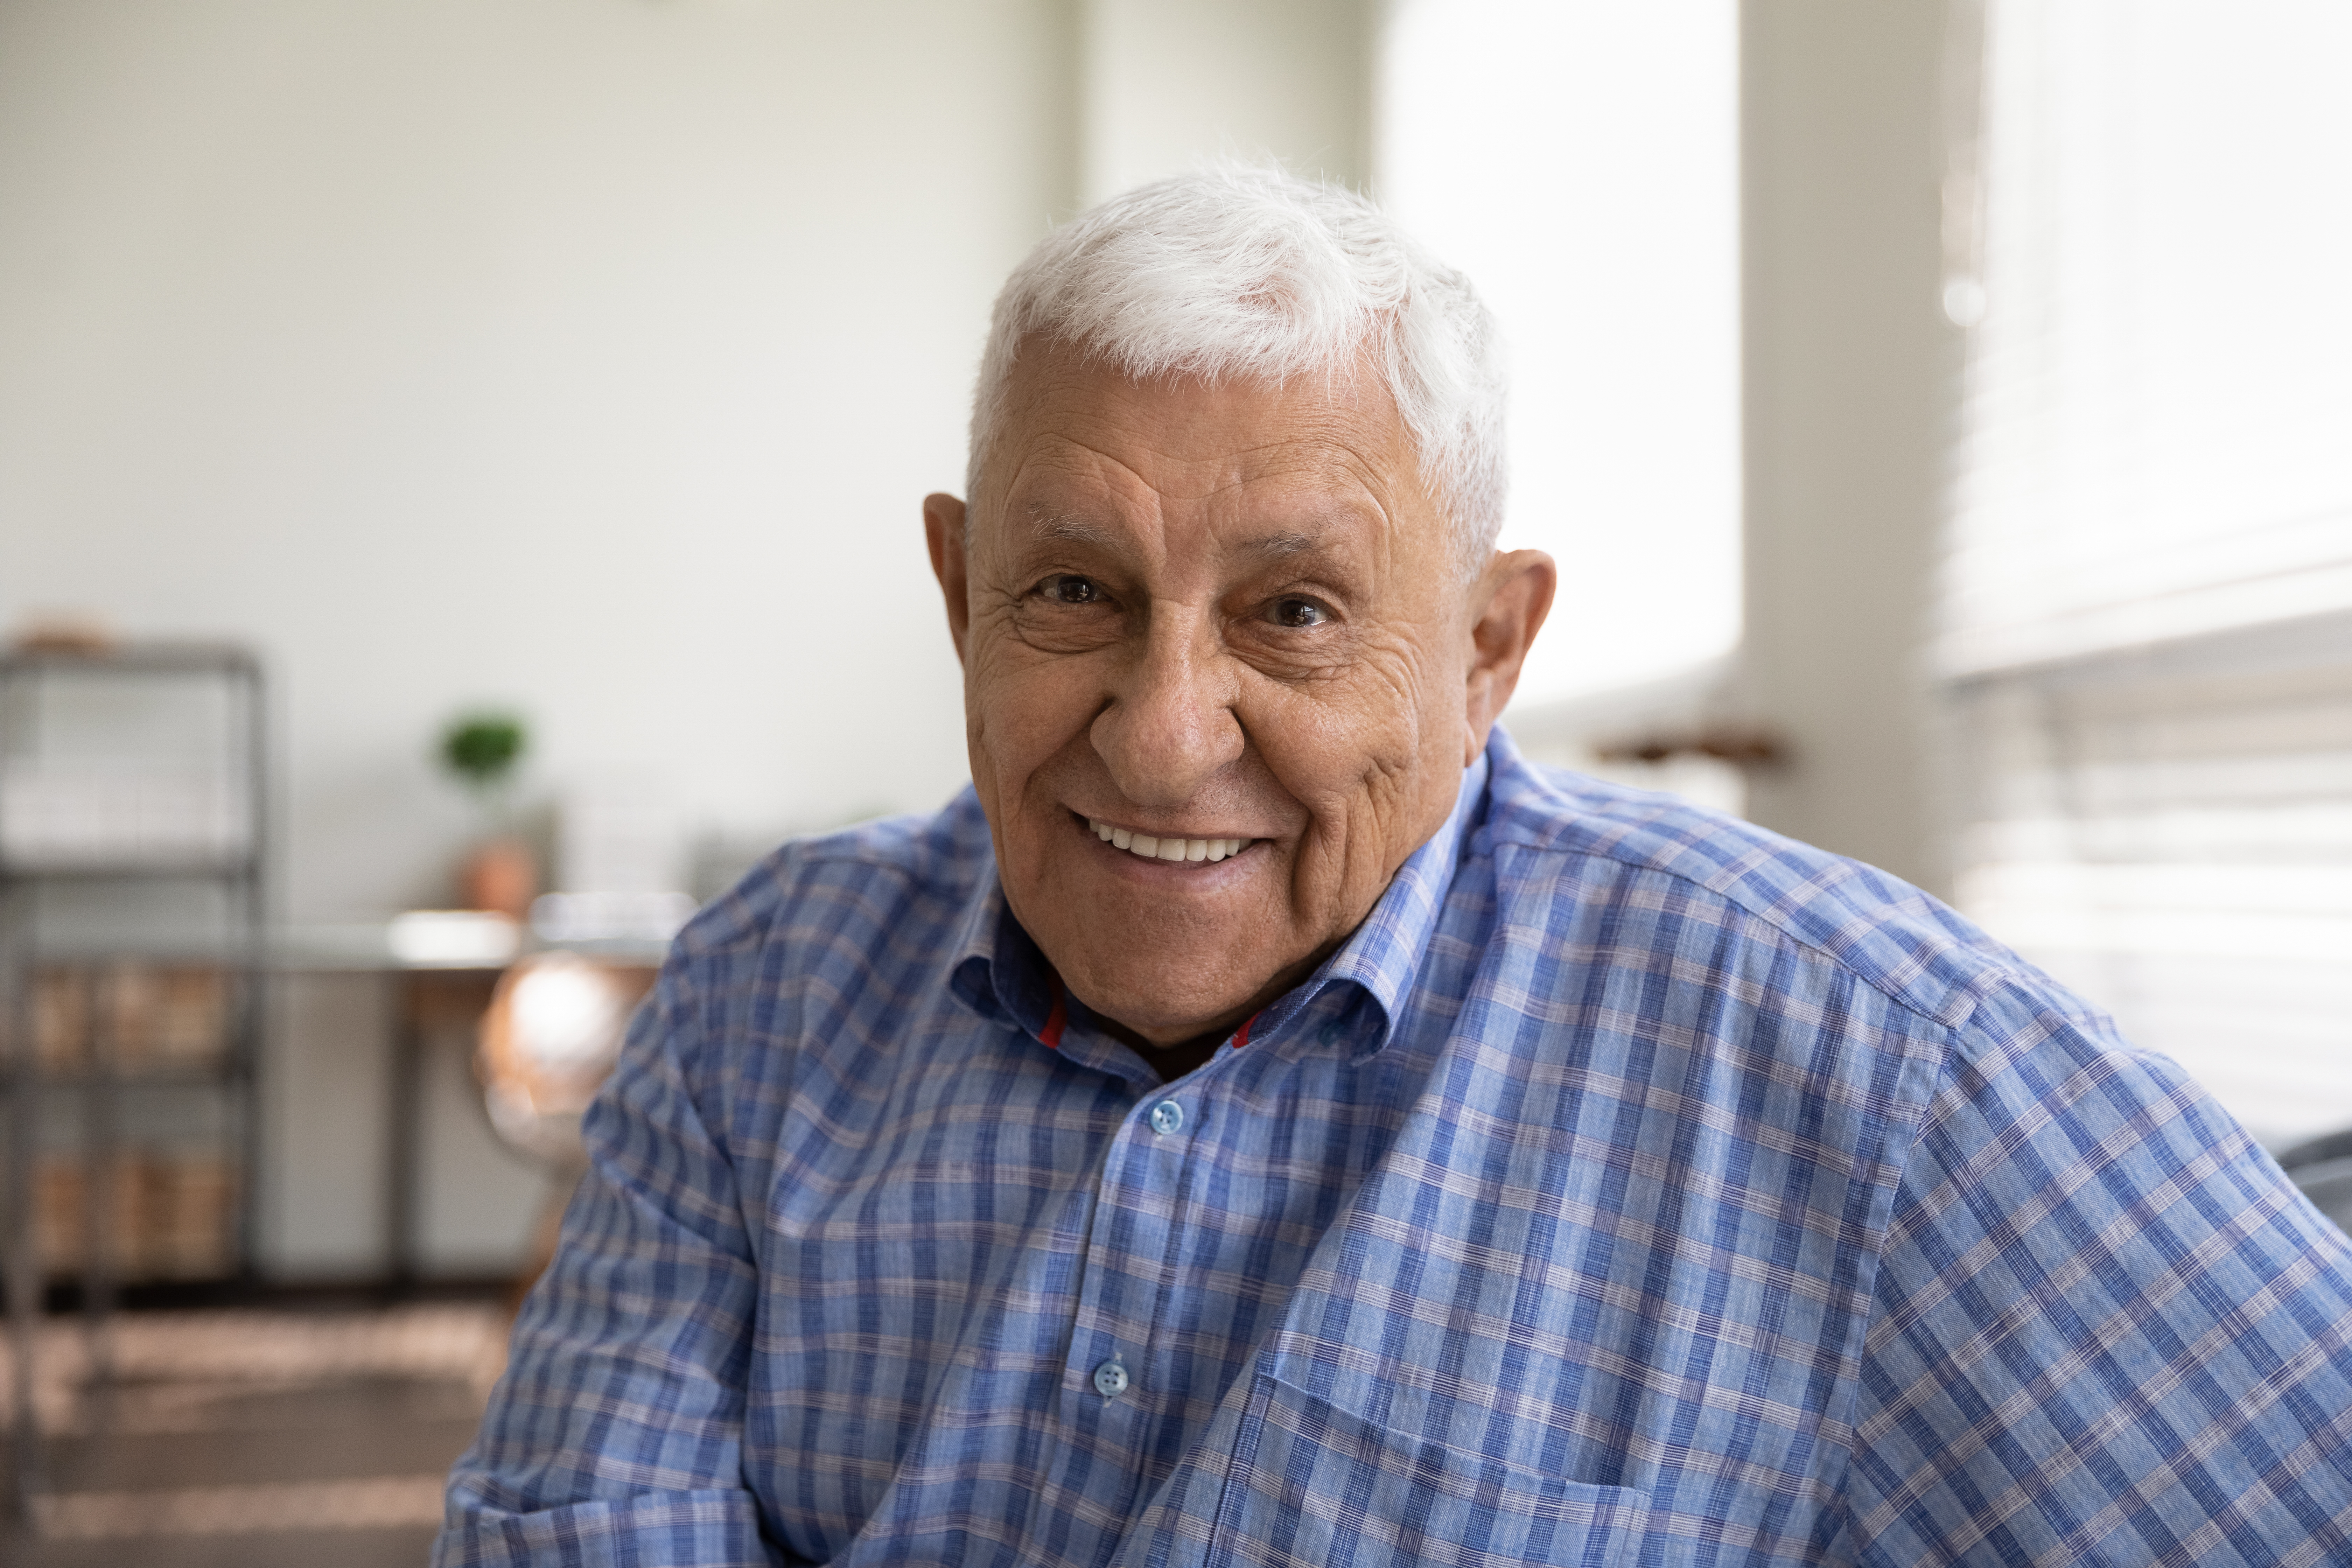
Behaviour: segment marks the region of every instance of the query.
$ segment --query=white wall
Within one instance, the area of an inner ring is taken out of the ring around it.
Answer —
[[[957,674],[919,541],[919,498],[961,483],[965,407],[989,302],[1006,271],[1076,195],[1075,21],[1057,0],[9,0],[0,27],[0,630],[48,608],[97,612],[127,636],[221,636],[257,644],[273,674],[284,810],[282,911],[299,920],[368,914],[440,898],[472,818],[427,759],[437,727],[465,703],[510,702],[534,722],[536,791],[617,769],[656,775],[688,821],[743,837],[942,802],[965,774]],[[380,1247],[383,1001],[373,982],[306,980],[288,994],[269,1075],[267,1257],[287,1274],[366,1269]],[[438,1062],[427,1253],[447,1268],[497,1267],[524,1236],[538,1184],[501,1162]]]
[[[1142,182],[1188,171],[1207,156],[1276,157],[1295,172],[1360,186],[1369,178],[1370,80],[1379,0],[1080,0],[1081,195],[1087,205]]]
[[[1958,389],[1958,343],[1941,310],[1939,62],[1948,4],[1887,5],[1877,0],[1746,0],[1741,8],[1746,595],[1741,677],[1751,716],[1787,746],[1786,763],[1750,772],[1748,813],[1764,826],[1880,866],[1937,891],[1945,880],[1925,744],[1925,633],[1935,543]]]
[[[917,532],[919,497],[961,484],[964,410],[990,298],[1052,214],[1228,150],[1359,183],[1370,176],[1370,72],[1380,0],[8,0],[0,23],[0,630],[47,608],[94,610],[128,635],[224,635],[257,644],[278,680],[285,913],[331,919],[439,899],[472,817],[428,760],[436,729],[463,704],[511,703],[534,721],[534,791],[618,772],[654,775],[688,822],[740,839],[942,801],[964,775],[956,675]],[[268,1256],[286,1273],[366,1268],[376,1257],[383,1009],[366,982],[310,982],[288,998],[271,1080]],[[509,1177],[467,1111],[453,1058],[434,1067],[442,1180],[425,1194],[429,1256],[450,1268],[496,1266],[503,1235],[520,1241],[536,1188]],[[1559,81],[1519,68],[1513,112],[1537,116]],[[1577,168],[1602,183],[1622,165],[1601,142]],[[1610,651],[1588,639],[1579,685]],[[1720,387],[1692,396],[1720,422]]]
[[[277,680],[287,808],[285,910],[300,919],[436,900],[466,814],[426,760],[438,724],[466,702],[511,702],[533,720],[541,786],[616,766],[654,773],[690,820],[751,834],[940,802],[964,773],[955,670],[919,539],[919,497],[960,484],[966,397],[992,290],[1071,194],[1069,24],[1050,0],[912,0],[849,5],[765,0],[15,0],[0,13],[0,625],[48,606],[92,609],[128,635],[226,635],[259,645]]]

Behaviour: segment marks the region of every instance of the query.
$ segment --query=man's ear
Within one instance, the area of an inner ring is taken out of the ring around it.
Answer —
[[[960,663],[965,661],[970,618],[964,534],[967,510],[965,501],[946,493],[933,493],[926,497],[923,503],[924,522],[930,562],[944,598],[951,637]]]
[[[1491,727],[1512,696],[1527,655],[1551,606],[1558,581],[1554,560],[1541,551],[1523,550],[1496,555],[1474,589],[1465,710],[1465,765],[1469,765],[1485,748]]]

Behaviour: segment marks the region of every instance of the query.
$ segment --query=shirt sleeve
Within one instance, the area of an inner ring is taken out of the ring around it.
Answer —
[[[2207,1568],[2352,1562],[2352,1248],[2221,1110],[2171,1063],[2105,1038],[2103,1022],[2010,995],[1966,1026],[1896,1194],[1863,1362],[1837,1560],[1869,1564],[2173,1564]]]
[[[756,1274],[730,1163],[704,1122],[684,1070],[698,1036],[687,972],[673,963],[635,1021],[615,1075],[584,1120],[590,1166],[567,1210],[555,1258],[519,1313],[507,1369],[492,1397],[478,1437],[452,1470],[436,1564],[768,1564],[754,1503],[741,1479],[742,1417]]]

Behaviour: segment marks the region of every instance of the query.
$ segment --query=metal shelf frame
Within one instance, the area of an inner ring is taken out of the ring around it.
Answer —
[[[232,807],[242,826],[242,845],[231,855],[16,864],[0,842],[0,1085],[9,1107],[5,1221],[6,1295],[13,1346],[11,1512],[26,1520],[45,1486],[41,1436],[33,1401],[35,1357],[47,1283],[39,1252],[37,1164],[43,1106],[62,1095],[79,1098],[86,1243],[80,1278],[97,1379],[108,1377],[108,1325],[119,1283],[112,1192],[124,1094],[214,1092],[224,1097],[224,1145],[236,1174],[227,1242],[231,1272],[249,1279],[254,1262],[261,1138],[259,1089],[269,839],[267,689],[258,659],[234,645],[149,642],[97,649],[25,649],[0,655],[0,769],[16,756],[11,741],[36,729],[41,691],[50,682],[176,679],[219,683],[227,697],[221,758],[237,782]],[[100,995],[108,971],[158,961],[218,971],[226,989],[221,1051],[206,1065],[124,1068]],[[172,883],[208,884],[222,893],[220,932],[189,952],[159,952],[152,942],[44,943],[42,898],[45,889],[79,885],[128,889]],[[83,986],[82,1064],[68,1071],[45,1068],[39,1058],[33,1008],[37,976],[46,965],[77,972]]]

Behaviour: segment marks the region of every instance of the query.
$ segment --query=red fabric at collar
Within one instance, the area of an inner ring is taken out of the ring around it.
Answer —
[[[1048,972],[1053,998],[1049,1016],[1039,1037],[1041,1043],[1051,1049],[1057,1049],[1066,1026],[1066,993],[1057,973]]]
[[[1042,1044],[1049,1048],[1057,1050],[1066,1026],[1066,991],[1057,973],[1049,972],[1048,976],[1053,1000],[1049,1015],[1038,1037]],[[1253,1013],[1240,1026],[1232,1042],[1234,1049],[1245,1047],[1258,1014]]]

